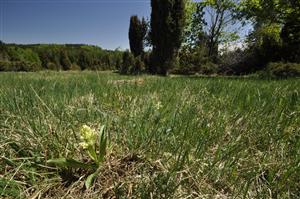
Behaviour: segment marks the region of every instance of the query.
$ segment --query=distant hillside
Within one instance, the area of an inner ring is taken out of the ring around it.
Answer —
[[[0,41],[0,71],[34,71],[47,69],[50,70],[86,70],[84,69],[93,70],[114,70],[120,61],[122,56],[122,51],[116,50],[115,51],[105,50],[96,46],[80,44],[67,44],[63,45],[57,44],[32,44],[28,45],[14,44],[6,44]]]

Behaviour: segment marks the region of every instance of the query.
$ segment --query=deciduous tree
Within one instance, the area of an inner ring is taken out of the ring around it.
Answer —
[[[235,0],[206,0],[200,3],[205,7],[205,11],[207,15],[205,30],[207,34],[208,39],[207,43],[209,56],[215,60],[218,55],[219,46],[223,41],[227,41],[229,39],[234,41],[237,37],[234,31],[227,28],[232,25],[235,20],[234,16],[234,12],[236,5]]]

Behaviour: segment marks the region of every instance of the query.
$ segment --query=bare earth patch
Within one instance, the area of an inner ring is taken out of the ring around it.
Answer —
[[[130,80],[112,80],[108,81],[108,84],[119,85],[129,84],[142,85],[145,83],[144,79],[140,78],[136,79]]]

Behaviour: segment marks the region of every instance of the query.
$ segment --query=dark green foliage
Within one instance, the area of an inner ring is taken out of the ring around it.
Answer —
[[[282,61],[287,62],[294,62],[299,63],[300,61],[300,1],[294,0],[259,0],[255,1],[249,0],[243,0],[240,7],[237,15],[240,20],[243,18],[251,21],[254,25],[254,29],[248,36],[247,41],[248,47],[244,52],[245,55],[239,65],[241,65],[233,67],[239,70],[239,73],[247,73],[265,69],[269,62],[278,62]],[[245,20],[241,22],[248,22]],[[277,65],[283,65],[282,63]],[[280,66],[275,68],[281,68]]]
[[[5,44],[6,43],[3,43],[0,39],[0,60],[8,60],[7,48]]]
[[[81,69],[81,67],[75,63],[71,64],[71,65],[69,70],[78,71],[82,70]],[[96,69],[95,68],[95,70],[96,70]]]
[[[232,75],[239,75],[247,73],[249,73],[252,68],[255,67],[255,64],[249,62],[250,60],[255,61],[255,60],[250,59],[253,57],[247,51],[239,49],[235,49],[237,50],[230,51],[223,53],[221,57],[220,58],[220,64],[219,71],[217,71],[221,74]]]
[[[41,66],[35,63],[22,61],[1,61],[0,59],[0,71],[22,71],[26,72],[37,71],[42,70]]]
[[[180,52],[179,53],[180,63],[178,67],[172,71],[176,73],[187,74],[202,73],[203,65],[205,65],[211,61],[209,57],[208,56],[208,50],[205,46],[201,45],[196,45],[198,46],[192,47],[186,46],[182,48]]]
[[[200,3],[197,3],[196,6],[196,10],[192,15],[192,20],[190,30],[188,30],[186,37],[186,43],[193,47],[195,46],[204,45],[206,44],[208,39],[206,34],[204,31],[204,26],[207,25],[207,24],[204,18],[205,14],[204,10],[204,6]]]
[[[179,49],[183,40],[183,36],[185,20],[184,16],[185,4],[184,0],[152,0],[151,3],[152,10],[151,17],[151,26],[150,37],[153,48],[151,59],[151,72],[155,72],[162,75],[166,75],[169,69],[174,65],[174,61],[177,55]]]
[[[295,63],[291,63],[275,62],[276,63],[272,63],[268,64],[267,69],[267,74],[271,77],[285,78],[290,77],[300,77],[300,64]]]
[[[248,49],[242,50],[238,49],[234,51],[228,52],[220,57],[220,63],[219,72],[220,74],[233,75],[245,75],[259,71],[264,69],[266,65],[261,62],[263,59],[259,50],[260,49],[250,48],[252,49]]]
[[[11,62],[7,61],[0,61],[0,71],[8,71],[8,70],[10,67],[11,66]]]
[[[119,70],[121,69],[122,65],[122,60],[121,59],[117,59],[116,62],[116,70],[120,71]]]
[[[130,70],[133,66],[134,68],[135,60],[133,54],[128,51],[127,51],[123,53],[122,64],[122,65],[119,71],[122,74],[129,74],[130,72]]]
[[[71,62],[68,56],[66,51],[61,51],[60,58],[60,63],[64,71],[65,70],[70,70],[71,66]]]
[[[59,71],[61,69],[60,66],[56,65],[55,63],[49,62],[48,62],[46,67],[48,70],[52,70]]]
[[[281,55],[280,55],[282,47],[282,42],[280,38],[280,25],[278,24],[269,24],[271,25],[266,25],[258,28],[254,34],[255,34],[255,43],[253,47],[258,51],[260,58],[260,62],[263,65],[271,61],[278,61],[281,59]]]
[[[264,70],[269,62],[276,62],[284,59],[282,52],[282,41],[280,37],[280,25],[276,23],[270,24],[257,24],[254,28],[253,32],[249,34],[246,41],[248,47],[242,50],[237,50],[230,52],[225,52],[220,58],[221,64],[221,68],[220,72],[227,74],[236,75],[243,75],[251,73],[262,70]]]
[[[218,65],[212,62],[207,62],[207,63],[202,65],[201,67],[201,71],[199,71],[203,74],[207,75],[216,74],[218,71]]]
[[[118,70],[120,74],[124,74],[137,75],[145,71],[145,66],[142,56],[139,56],[135,58],[133,54],[128,51],[127,51],[123,53],[122,63]]]
[[[5,50],[6,52],[6,48],[5,43],[3,43],[0,39],[0,51],[1,55]]]
[[[142,60],[144,64],[145,70],[144,68],[145,72],[150,73],[151,73],[150,60],[151,53],[149,52],[145,52],[142,57]]]
[[[135,75],[142,73],[145,69],[145,65],[143,61],[142,60],[141,56],[137,57],[136,56],[133,67],[130,69],[130,74],[134,74]]]
[[[0,54],[0,59],[2,67],[7,71],[26,71],[47,69],[50,70],[86,70],[84,69],[93,70],[114,70],[116,66],[118,60],[120,60],[122,56],[122,52],[118,50],[113,51],[103,50],[100,48],[95,46],[79,45],[47,45],[43,44],[39,45],[25,45],[7,44],[1,43],[0,46],[1,49]],[[3,66],[5,63],[5,67]]]
[[[82,50],[79,55],[79,57],[78,64],[80,65],[82,70],[86,69],[88,67],[86,66],[90,66],[92,65],[91,60],[89,53],[85,50]]]
[[[131,16],[130,21],[129,33],[129,37],[130,49],[134,56],[136,57],[142,55],[142,54],[144,50],[144,42],[147,32],[147,24],[144,18],[141,20],[137,17],[139,16]]]
[[[9,48],[8,46],[7,50],[10,62],[11,61],[15,61],[26,62],[33,63],[39,65],[41,65],[41,62],[39,56],[31,49],[21,48],[17,47],[13,47]]]
[[[295,11],[289,15],[288,16],[283,27],[280,35],[283,41],[284,49],[284,55],[286,59],[286,60],[300,63],[300,11],[300,7],[299,5],[299,9],[297,12]]]

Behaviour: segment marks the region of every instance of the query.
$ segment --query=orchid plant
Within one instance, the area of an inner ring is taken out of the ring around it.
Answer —
[[[91,186],[94,180],[99,173],[100,172],[101,164],[104,160],[106,155],[107,145],[107,137],[105,133],[105,125],[101,126],[99,133],[98,133],[93,129],[86,125],[83,125],[80,129],[80,135],[81,143],[79,144],[87,153],[93,162],[91,163],[84,163],[74,159],[70,158],[61,158],[48,160],[47,163],[50,164],[54,165],[61,168],[75,168],[90,169],[94,170],[94,172],[88,176],[85,182],[85,185],[88,190]]]

